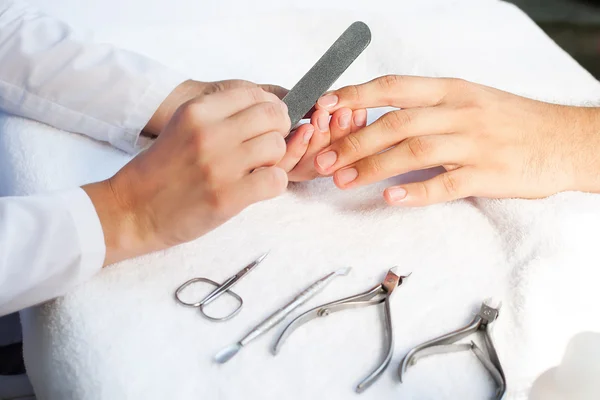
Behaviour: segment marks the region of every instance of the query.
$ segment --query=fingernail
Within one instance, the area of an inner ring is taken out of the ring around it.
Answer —
[[[398,187],[394,187],[396,188],[390,188],[388,189],[388,193],[390,200],[395,202],[400,201],[406,198],[407,194],[407,192],[404,188]]]
[[[324,170],[325,170],[329,168],[334,165],[337,160],[337,154],[333,151],[329,151],[327,152],[322,154],[318,156],[316,160],[318,165]]]
[[[317,118],[317,123],[318,127],[321,132],[326,132],[329,128],[329,116],[327,115],[322,115]]]
[[[356,126],[362,126],[366,125],[367,114],[365,110],[359,110],[354,113],[354,122]]]
[[[308,144],[313,135],[314,131],[314,128],[309,128],[304,134],[303,138],[303,142],[304,144]]]
[[[338,102],[338,96],[336,95],[330,94],[324,96],[320,98],[317,102],[321,107],[327,108],[335,106]]]
[[[348,168],[338,171],[336,174],[337,179],[339,184],[344,185],[349,183],[355,180],[356,179],[358,175],[358,171],[354,168]]]
[[[349,113],[348,113],[340,116],[338,121],[340,128],[345,129],[349,127],[350,123],[351,114]]]

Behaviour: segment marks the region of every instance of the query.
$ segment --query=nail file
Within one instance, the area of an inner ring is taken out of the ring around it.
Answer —
[[[335,82],[363,51],[369,44],[371,40],[371,33],[369,28],[365,23],[358,21],[350,25],[346,30],[327,51],[290,91],[283,99],[288,108],[292,128],[310,111],[317,101]]]

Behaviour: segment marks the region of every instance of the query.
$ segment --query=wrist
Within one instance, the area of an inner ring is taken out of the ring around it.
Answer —
[[[572,156],[575,161],[572,166],[572,183],[569,190],[588,192],[595,193],[600,193],[600,159],[597,155],[600,148],[600,108],[592,107],[572,107],[575,113],[569,122],[575,130],[574,134],[571,138],[574,142],[572,144],[573,152]],[[567,131],[570,127],[566,127]]]
[[[82,188],[90,198],[97,212],[102,228],[106,250],[103,266],[110,265],[121,261],[139,256],[152,251],[147,235],[147,230],[143,229],[138,215],[132,203],[127,200],[127,196],[121,187],[117,177],[104,181],[83,186]]]

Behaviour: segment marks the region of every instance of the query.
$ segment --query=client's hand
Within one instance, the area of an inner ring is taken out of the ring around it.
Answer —
[[[391,106],[403,109],[390,112],[371,125],[339,140],[318,154],[315,164],[317,171],[325,176],[334,173],[335,185],[344,189],[367,184],[407,172],[443,165],[448,171],[428,181],[390,187],[383,193],[387,202],[394,205],[419,206],[471,196],[502,198],[509,197],[538,198],[569,190],[600,192],[600,160],[597,155],[600,150],[600,113],[598,108],[572,107],[543,103],[484,86],[457,79],[386,76],[361,85],[342,88],[320,99],[317,107],[332,112],[348,107],[354,109],[368,107]]]
[[[315,168],[315,157],[319,152],[337,140],[346,136],[352,132],[356,132],[366,125],[367,113],[365,109],[352,110],[348,108],[342,108],[334,112],[330,119],[329,113],[323,110],[317,110],[312,114],[310,123],[300,126],[288,142],[288,152],[279,165],[287,171],[290,181],[304,181],[312,179],[320,175]],[[304,148],[300,143],[304,142]]]
[[[277,196],[285,191],[288,180],[285,171],[275,165],[283,158],[286,150],[285,136],[291,127],[285,104],[276,96],[257,87],[226,90],[191,100],[179,107],[154,144],[146,151],[140,154],[109,180],[84,187],[97,210],[103,229],[107,248],[105,265],[193,240],[222,224],[252,203]]]

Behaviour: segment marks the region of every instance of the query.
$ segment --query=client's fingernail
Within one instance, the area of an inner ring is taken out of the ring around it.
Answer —
[[[338,101],[338,96],[336,95],[331,94],[321,97],[317,102],[321,107],[327,108],[332,107],[336,105]]]
[[[354,122],[356,126],[362,126],[366,125],[367,114],[366,110],[359,110],[354,113]]]
[[[324,170],[325,170],[334,165],[337,160],[337,154],[333,151],[329,151],[320,155],[316,158],[317,164]]]
[[[288,107],[286,103],[282,101],[280,101],[280,105],[287,114],[288,111]]]
[[[344,185],[349,183],[353,181],[357,178],[358,174],[358,171],[354,168],[348,168],[338,171],[336,174],[337,180],[340,185]]]
[[[317,123],[318,127],[321,132],[326,132],[329,128],[329,116],[325,114],[323,115],[318,117],[317,119]]]
[[[311,127],[304,133],[303,138],[303,142],[304,144],[308,144],[313,135],[314,131],[314,128]]]
[[[350,124],[351,114],[352,113],[348,113],[340,116],[338,121],[340,128],[344,129],[348,128]]]
[[[393,188],[389,188],[388,191],[388,195],[391,201],[396,202],[398,202],[406,198],[407,194],[407,191],[403,188],[399,187],[395,187]]]

